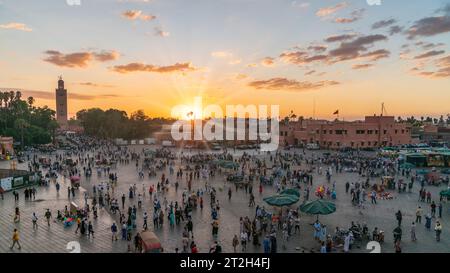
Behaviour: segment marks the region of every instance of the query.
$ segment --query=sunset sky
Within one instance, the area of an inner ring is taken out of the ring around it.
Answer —
[[[129,113],[142,108],[149,116],[169,116],[172,107],[178,104],[192,104],[194,96],[203,96],[203,104],[279,104],[282,116],[293,110],[297,115],[312,116],[314,100],[317,118],[332,118],[334,110],[339,109],[341,118],[357,119],[380,112],[382,102],[386,104],[387,113],[394,116],[427,115],[436,116],[450,114],[450,0],[383,0],[380,6],[369,6],[365,0],[334,1],[329,0],[81,0],[81,5],[68,5],[66,0],[0,0],[0,90],[20,89],[26,96],[33,95],[37,104],[55,107],[54,96],[58,76],[63,75],[69,94],[69,115],[73,116],[80,109],[93,107],[123,109]]]

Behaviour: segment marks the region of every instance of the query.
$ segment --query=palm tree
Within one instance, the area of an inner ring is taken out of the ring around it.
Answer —
[[[56,144],[56,130],[59,126],[59,125],[56,120],[52,119],[48,125],[48,131],[49,129],[52,133],[52,136],[53,144]]]
[[[23,119],[17,119],[15,122],[15,127],[18,129],[20,129],[21,137],[21,147],[23,151],[24,145],[24,129],[28,127],[29,126],[28,122]]]
[[[28,102],[30,108],[32,108],[33,105],[35,101],[35,99],[31,96],[27,98],[27,102]]]

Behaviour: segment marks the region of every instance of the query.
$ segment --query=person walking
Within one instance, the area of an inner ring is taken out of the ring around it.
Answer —
[[[371,203],[373,204],[377,204],[376,199],[376,191],[372,191],[371,194]]]
[[[269,253],[271,252],[270,245],[271,243],[269,235],[266,235],[265,239],[263,241],[263,245],[264,253]]]
[[[91,221],[89,221],[88,224],[88,235],[89,239],[91,234],[92,234],[92,238],[94,238],[94,231],[93,226]]]
[[[15,213],[14,222],[16,223],[20,222],[20,212],[19,207],[16,207],[15,209]]]
[[[111,227],[112,237],[112,241],[116,240],[115,241],[119,240],[118,239],[117,237],[117,233],[118,229],[117,226],[115,222],[114,221]]]
[[[436,212],[436,205],[434,201],[432,201],[431,206],[430,204],[432,218],[435,218]]]
[[[246,232],[242,231],[240,236],[241,238],[242,253],[243,252],[247,251],[246,250],[246,248],[248,237]]]
[[[411,232],[411,239],[413,242],[417,241],[416,234],[416,226],[415,222],[412,222],[411,229],[410,234]]]
[[[435,227],[436,237],[436,241],[438,242],[440,241],[440,237],[442,232],[442,226],[439,220],[437,220],[436,223]]]
[[[33,228],[35,231],[38,227],[38,224],[37,223],[38,219],[34,211],[32,217]]]
[[[442,213],[443,207],[442,202],[439,202],[438,208],[438,212],[439,218],[442,218]]]
[[[426,222],[425,221],[425,226],[427,230],[430,230],[431,226],[431,224],[432,218],[430,214],[428,213],[425,218]]]
[[[75,231],[75,234],[77,234],[81,227],[81,218],[79,217],[76,218],[77,227]]]
[[[237,251],[237,247],[239,244],[239,240],[237,235],[235,234],[232,241],[232,244],[234,252],[235,254]]]
[[[396,214],[396,218],[398,222],[398,226],[400,227],[401,226],[402,218],[402,214],[400,210],[398,210],[398,212]]]
[[[421,223],[422,215],[423,210],[422,210],[421,206],[418,206],[417,210],[416,211],[416,221],[414,222],[418,223]]]
[[[19,233],[17,229],[14,229],[13,235],[12,238],[13,243],[12,244],[10,247],[10,249],[14,249],[13,248],[17,243],[18,247],[18,248],[20,251],[21,247],[19,240]]]
[[[47,211],[45,213],[45,217],[47,221],[48,226],[50,226],[50,220],[52,217],[51,213],[49,209],[47,209]]]

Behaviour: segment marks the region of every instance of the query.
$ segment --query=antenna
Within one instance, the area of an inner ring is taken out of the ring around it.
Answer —
[[[387,114],[387,110],[386,110],[384,102],[383,101],[381,108],[381,116],[384,116],[384,114]]]
[[[316,108],[315,110],[316,105],[315,96],[313,99],[313,120],[315,120],[315,112]]]

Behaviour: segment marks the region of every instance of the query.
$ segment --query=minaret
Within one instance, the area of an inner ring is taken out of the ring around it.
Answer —
[[[60,76],[58,82],[58,88],[54,91],[56,91],[56,114],[57,122],[61,125],[59,126],[63,126],[67,125],[67,119],[68,121],[67,112],[67,91],[64,87],[64,81],[62,80],[62,76]]]

